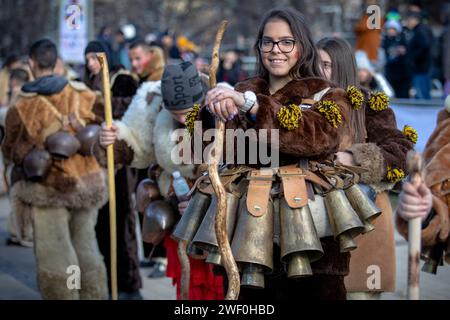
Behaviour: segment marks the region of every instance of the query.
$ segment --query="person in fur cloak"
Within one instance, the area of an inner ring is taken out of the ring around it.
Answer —
[[[95,122],[96,116],[93,111],[94,104],[98,102],[95,94],[82,83],[68,81],[64,78],[53,74],[53,69],[57,59],[57,48],[50,40],[43,39],[38,41],[31,46],[29,63],[36,80],[23,86],[19,100],[9,109],[6,120],[6,134],[2,149],[4,156],[24,171],[24,177],[14,184],[15,194],[24,202],[31,206],[33,213],[34,237],[38,285],[43,299],[104,299],[108,298],[106,271],[95,237],[95,226],[99,209],[107,200],[106,173],[94,156],[80,154],[74,135],[87,125]],[[62,135],[65,141],[71,141],[69,149],[64,142],[54,140]],[[69,282],[71,274],[74,278]]]
[[[204,130],[208,129],[214,121],[213,115],[226,123],[224,128],[234,130],[238,129],[279,130],[279,167],[294,166],[307,162],[311,164],[332,161],[336,152],[348,149],[353,143],[354,129],[351,124],[352,105],[345,91],[336,87],[322,77],[317,51],[304,18],[302,14],[290,7],[270,10],[263,18],[256,38],[255,49],[258,60],[258,75],[237,84],[234,91],[218,87],[208,92],[207,98],[208,108],[202,108],[197,114]],[[263,299],[279,300],[304,299],[347,299],[344,278],[349,272],[350,253],[341,251],[338,241],[332,236],[321,237],[320,242],[323,249],[323,256],[315,262],[311,262],[312,275],[295,280],[289,278],[286,266],[279,260],[281,247],[274,236],[280,234],[274,221],[274,230],[273,263],[272,272],[266,275],[264,289],[258,290],[241,286],[239,299],[259,301]],[[261,209],[261,205],[251,205],[253,200],[258,198],[255,178],[254,189],[247,188],[247,208],[249,212]],[[281,188],[269,190],[274,204],[280,192]],[[261,164],[244,163],[256,169],[265,167]],[[268,138],[258,143],[267,143]],[[294,187],[291,191],[295,192],[299,189]],[[293,199],[305,201],[302,197]],[[257,204],[266,203],[258,200]]]
[[[437,120],[437,126],[427,142],[423,155],[425,164],[424,181],[419,184],[405,183],[400,195],[396,217],[396,223],[397,229],[402,236],[406,239],[408,238],[408,221],[418,217],[422,218],[422,230],[421,234],[422,250],[422,258],[428,259],[426,252],[432,248],[433,253],[431,257],[434,261],[436,267],[444,262],[450,265],[450,163],[448,159],[450,152],[450,96],[448,96],[445,103],[447,107],[439,112]]]
[[[386,104],[381,107],[375,104],[374,96],[383,94],[369,91],[357,85],[356,64],[352,48],[345,40],[337,38],[324,38],[317,43],[322,64],[322,69],[326,78],[338,84],[341,88],[346,89],[353,108],[352,121],[358,129],[354,143],[351,147],[336,154],[338,162],[348,165],[359,165],[367,170],[361,177],[361,182],[371,186],[377,193],[376,204],[382,211],[382,215],[374,222],[375,230],[364,236],[357,239],[358,247],[352,254],[350,262],[350,273],[345,279],[349,299],[375,299],[380,298],[380,292],[393,292],[395,288],[396,261],[395,254],[394,225],[388,191],[407,174],[406,165],[406,153],[412,149],[417,139],[417,133],[411,126],[405,126],[403,132],[397,129],[397,124],[393,110]],[[371,275],[369,267],[374,265],[380,268],[381,280],[379,288],[369,288],[366,282]]]
[[[190,163],[182,164],[176,164],[172,157],[172,152],[177,145],[171,138],[175,130],[186,128],[187,115],[194,109],[194,105],[201,104],[205,96],[204,76],[200,76],[194,66],[189,62],[185,62],[179,65],[170,65],[165,68],[162,81],[144,83],[130,107],[121,120],[115,121],[111,130],[103,126],[100,138],[100,144],[105,147],[114,142],[114,151],[117,156],[116,162],[121,165],[127,165],[138,168],[145,168],[153,164],[158,164],[160,172],[157,177],[157,184],[161,197],[170,203],[175,203],[178,212],[182,215],[187,205],[187,201],[180,202],[176,200],[172,183],[172,173],[178,171],[191,185],[200,176],[199,167]],[[196,300],[212,300],[223,299],[223,281],[221,276],[215,276],[211,266],[200,260],[190,258],[191,272],[189,291],[189,299]],[[177,253],[177,243],[167,235],[164,240],[164,244],[167,250],[168,265],[166,275],[171,278],[177,289],[177,299],[180,299],[181,268]],[[147,98],[147,92],[151,92],[152,98],[150,107],[134,103],[138,99],[144,102]],[[182,83],[183,95],[178,96],[175,90],[176,80]]]

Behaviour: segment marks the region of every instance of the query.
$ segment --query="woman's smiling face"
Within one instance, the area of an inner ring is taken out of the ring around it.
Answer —
[[[271,76],[276,77],[284,77],[289,76],[289,72],[299,59],[300,55],[298,44],[295,40],[288,23],[280,19],[274,19],[266,23],[261,41],[260,49],[261,61]],[[269,50],[262,50],[265,43],[268,49],[272,44],[273,48],[270,52],[263,52]],[[279,42],[277,46],[269,42]],[[291,45],[294,40],[293,49]],[[290,48],[293,50],[288,52]]]

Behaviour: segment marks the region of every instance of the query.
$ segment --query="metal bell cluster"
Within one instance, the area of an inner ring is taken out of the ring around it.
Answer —
[[[381,211],[363,190],[359,184],[354,184],[345,190],[339,189],[334,189],[326,193],[325,198],[325,204],[335,238],[337,238],[339,242],[341,252],[348,252],[358,248],[355,239],[358,235],[372,231],[374,228],[372,223],[381,213]]]

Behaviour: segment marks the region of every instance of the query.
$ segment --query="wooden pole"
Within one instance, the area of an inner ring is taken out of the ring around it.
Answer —
[[[420,276],[420,268],[421,234],[421,217],[412,219],[408,223],[408,285],[407,300],[419,300],[420,298],[419,294]],[[410,151],[407,155],[407,165],[410,176],[410,182],[415,185],[419,185],[422,181],[421,175],[422,167],[422,156],[414,151]]]
[[[178,245],[178,256],[180,261],[181,271],[180,295],[180,300],[189,300],[189,295],[190,273],[190,263],[189,258],[187,254],[188,241],[184,240],[179,240]]]
[[[225,128],[225,123],[216,118],[216,132],[213,149],[215,153],[210,155],[208,166],[209,176],[213,187],[218,199],[218,209],[215,221],[215,229],[219,250],[221,254],[224,266],[226,270],[228,279],[228,289],[225,300],[237,300],[240,289],[240,281],[238,269],[232,253],[226,229],[226,218],[227,210],[226,191],[220,179],[218,169],[220,160],[222,156]],[[211,89],[217,86],[216,74],[219,64],[219,54],[220,44],[226,27],[228,23],[225,19],[221,24],[218,31],[215,42],[212,55],[212,60],[210,68],[210,85]]]
[[[113,143],[107,147],[107,168],[108,174],[109,204],[110,226],[110,246],[111,268],[111,290],[112,300],[118,300],[117,271],[117,242],[116,219],[116,208],[115,185],[114,156]],[[103,89],[105,105],[105,120],[107,127],[112,127],[112,115],[111,94],[109,73],[108,62],[105,53],[98,53],[97,56],[102,67],[103,83]]]

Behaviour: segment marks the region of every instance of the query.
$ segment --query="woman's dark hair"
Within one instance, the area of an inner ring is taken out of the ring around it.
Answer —
[[[254,47],[258,61],[258,75],[267,79],[268,73],[261,60],[261,54],[259,48],[259,43],[263,36],[265,26],[269,21],[276,20],[280,20],[284,21],[288,24],[299,47],[300,59],[290,70],[289,75],[294,79],[298,79],[304,77],[322,77],[320,69],[318,53],[315,46],[309,29],[302,14],[292,7],[284,7],[271,10],[265,14],[259,27],[256,42]]]
[[[354,53],[349,43],[344,39],[329,37],[327,37],[320,40],[316,45],[319,50],[323,50],[330,56],[332,68],[331,81],[333,82],[343,89],[347,89],[348,86],[358,86],[359,84],[357,76],[357,67]],[[351,125],[355,133],[355,143],[361,143],[365,142],[367,134],[365,124],[365,109],[362,108],[358,110],[353,110],[351,120]]]

